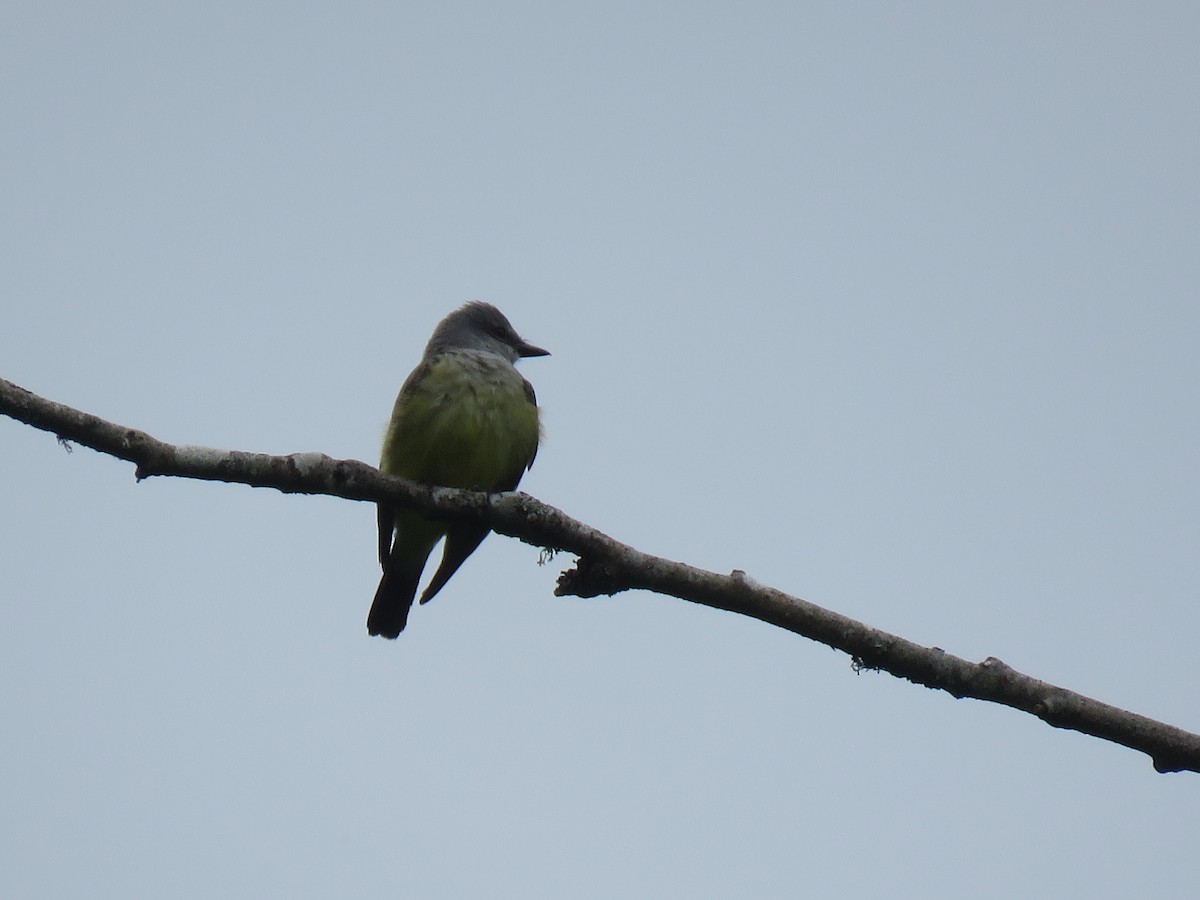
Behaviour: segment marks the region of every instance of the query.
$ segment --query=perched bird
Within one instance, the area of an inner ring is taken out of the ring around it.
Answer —
[[[533,388],[513,366],[519,358],[550,355],[520,337],[504,315],[493,305],[475,300],[453,311],[437,325],[421,360],[400,389],[385,436],[380,470],[428,484],[491,492],[514,490],[537,454],[541,424]],[[378,553],[383,572],[368,618],[368,633],[394,639],[404,628],[425,564],[438,539],[446,538],[441,564],[421,596],[421,604],[430,601],[488,534],[487,526],[434,519],[414,510],[378,504]]]

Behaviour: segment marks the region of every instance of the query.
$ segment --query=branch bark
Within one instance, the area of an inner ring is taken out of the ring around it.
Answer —
[[[1017,672],[993,656],[975,664],[936,647],[925,647],[756,582],[742,572],[715,573],[641,552],[523,493],[485,494],[424,485],[383,474],[366,463],[307,452],[282,456],[167,444],[140,430],[125,427],[38,396],[0,378],[0,413],[70,441],[135,464],[138,481],[152,476],[176,476],[272,488],[287,493],[323,494],[361,501],[384,500],[488,524],[495,531],[553,551],[568,551],[577,557],[575,567],[560,574],[555,595],[590,597],[639,588],[755,618],[848,653],[856,670],[878,670],[962,698],[972,698],[1001,704],[1035,715],[1052,726],[1081,732],[1146,753],[1158,772],[1200,771],[1200,736]]]

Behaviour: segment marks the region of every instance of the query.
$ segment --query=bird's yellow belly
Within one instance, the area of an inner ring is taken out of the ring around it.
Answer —
[[[381,468],[387,472],[429,483],[490,491],[514,486],[536,451],[539,434],[538,412],[527,393],[523,378],[509,366],[499,366],[466,354],[449,353],[435,361],[423,377],[399,398],[386,436]]]

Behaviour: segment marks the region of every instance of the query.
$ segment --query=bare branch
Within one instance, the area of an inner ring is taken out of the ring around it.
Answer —
[[[45,399],[0,378],[0,412],[59,437],[136,464],[136,477],[173,476],[238,483],[293,493],[323,494],[361,501],[386,500],[449,516],[483,521],[498,532],[544,548],[569,551],[578,557],[576,567],[561,574],[555,593],[560,596],[605,596],[629,589],[644,589],[759,619],[850,654],[856,670],[879,670],[963,698],[973,698],[1006,705],[1032,714],[1055,727],[1079,731],[1150,755],[1157,772],[1200,771],[1200,736],[1024,675],[992,657],[975,664],[935,648],[921,646],[753,581],[740,570],[725,576],[640,552],[523,493],[484,494],[423,485],[383,474],[366,463],[307,452],[282,456],[166,444],[144,433]]]

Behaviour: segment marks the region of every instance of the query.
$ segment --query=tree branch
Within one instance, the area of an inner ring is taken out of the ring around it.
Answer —
[[[588,597],[641,588],[758,619],[848,653],[856,670],[877,670],[961,697],[1000,703],[1035,715],[1052,726],[1081,732],[1149,754],[1157,772],[1200,771],[1200,736],[1022,674],[992,656],[975,664],[935,648],[921,646],[753,581],[740,570],[725,576],[643,553],[608,536],[523,493],[485,494],[424,485],[385,475],[366,463],[307,452],[282,456],[166,444],[139,430],[121,426],[40,397],[0,378],[0,413],[57,435],[60,441],[77,443],[136,464],[136,478],[176,476],[273,488],[286,493],[322,494],[362,501],[382,500],[488,524],[495,531],[544,548],[568,551],[578,557],[576,566],[560,575],[555,595]]]

